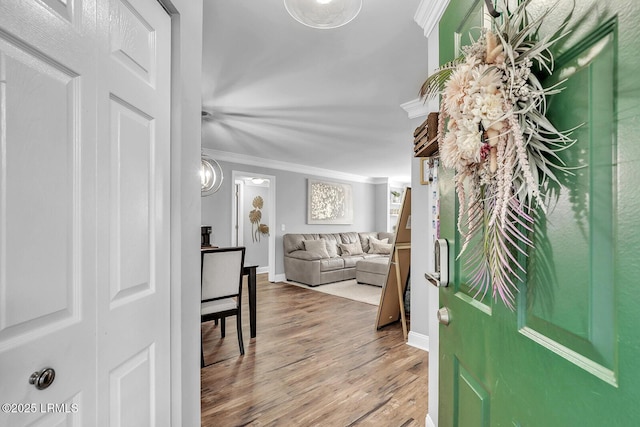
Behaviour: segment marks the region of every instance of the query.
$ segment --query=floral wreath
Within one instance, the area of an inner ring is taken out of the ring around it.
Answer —
[[[440,113],[438,123],[438,141],[441,161],[444,167],[455,169],[455,184],[459,202],[458,227],[462,240],[460,255],[467,250],[471,251],[466,264],[470,272],[470,287],[483,297],[491,287],[494,300],[499,298],[513,310],[519,283],[526,272],[527,251],[533,247],[532,234],[536,207],[545,214],[550,180],[558,182],[555,172],[570,172],[557,153],[574,143],[569,137],[571,131],[560,132],[546,118],[546,97],[559,92],[560,83],[544,89],[532,69],[534,65],[551,75],[553,68],[553,57],[549,48],[566,34],[564,25],[555,35],[538,39],[537,34],[541,23],[551,10],[531,22],[525,8],[532,0],[524,0],[512,13],[502,2],[502,19],[492,18],[496,31],[485,30],[478,40],[462,48],[463,54],[455,60],[442,66],[424,82],[420,92],[421,97],[429,98],[441,95]]]

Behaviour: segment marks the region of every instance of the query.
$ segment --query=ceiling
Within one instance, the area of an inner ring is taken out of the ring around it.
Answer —
[[[409,182],[413,142],[413,130],[423,119],[410,119],[400,105],[417,97],[420,86],[427,76],[427,40],[413,18],[420,0],[364,0],[360,14],[346,26],[328,30],[313,29],[300,24],[288,15],[282,0],[204,0],[202,109],[211,115],[203,120],[202,147],[218,151],[219,158],[229,153],[319,168],[371,178],[384,177],[400,182]]]

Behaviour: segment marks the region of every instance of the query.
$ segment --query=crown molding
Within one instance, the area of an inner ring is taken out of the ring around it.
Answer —
[[[431,33],[437,26],[445,10],[449,3],[449,0],[421,0],[421,1],[414,16],[414,19],[417,23],[424,31],[424,35],[428,38]]]
[[[309,166],[269,159],[229,152],[216,150],[203,147],[202,151],[209,156],[218,161],[222,161],[271,169],[280,170],[302,174],[355,182],[374,184],[381,184],[387,182],[389,178],[369,177]]]
[[[410,101],[404,103],[399,106],[405,110],[408,114],[409,119],[426,116],[432,111],[429,107],[428,103],[425,103],[425,101],[419,98],[417,98]]]

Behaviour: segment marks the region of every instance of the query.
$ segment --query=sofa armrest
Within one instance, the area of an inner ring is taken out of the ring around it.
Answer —
[[[287,257],[304,260],[309,260],[309,261],[322,259],[322,257],[303,250],[297,250],[289,253],[284,256]]]
[[[284,256],[284,266],[286,279],[291,280],[313,286],[322,283],[322,276],[320,270],[320,265],[321,261],[319,259],[313,260],[309,260],[297,258],[290,256]],[[295,251],[298,252],[306,252],[304,251]]]

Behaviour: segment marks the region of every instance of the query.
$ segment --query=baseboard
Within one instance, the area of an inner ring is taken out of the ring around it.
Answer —
[[[429,352],[429,336],[411,331],[410,331],[408,335],[408,340],[407,344],[412,346],[423,350]]]
[[[276,274],[274,278],[275,282],[282,282],[286,281],[286,275],[284,274]]]
[[[263,267],[258,267],[256,270],[256,274],[259,274],[268,273],[269,269],[269,267],[267,266]]]
[[[430,414],[427,414],[426,420],[425,425],[426,423],[426,427],[436,427],[436,424],[432,419]]]

